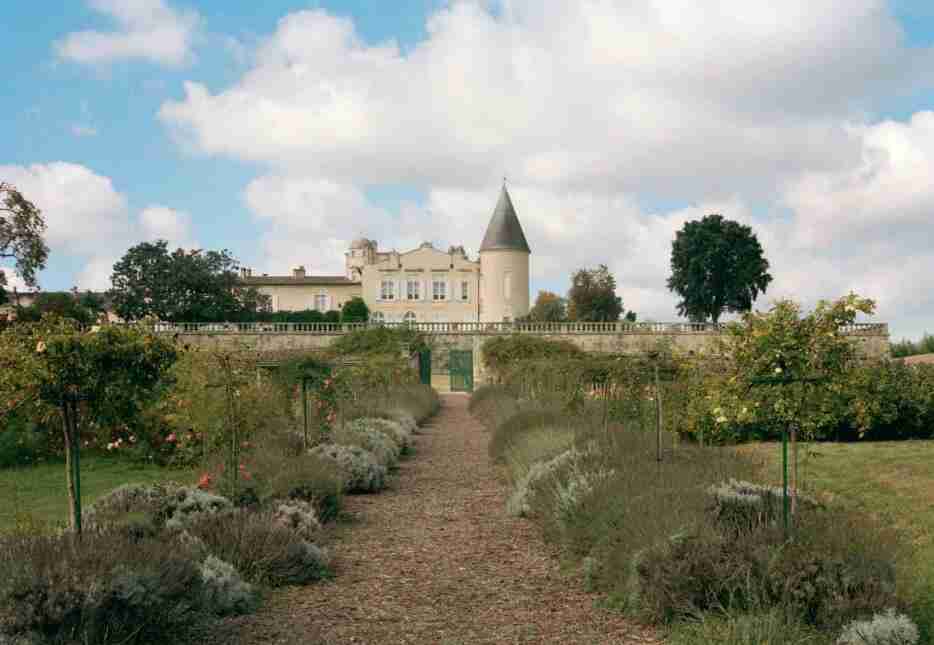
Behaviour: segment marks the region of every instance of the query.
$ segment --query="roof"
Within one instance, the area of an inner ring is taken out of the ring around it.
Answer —
[[[903,358],[903,362],[908,365],[927,364],[934,364],[934,354],[923,354],[919,355],[916,355]]]
[[[501,250],[517,250],[531,253],[531,251],[505,185],[502,189],[496,206],[480,247],[480,251]]]
[[[246,285],[255,286],[307,285],[331,285],[335,286],[342,285],[357,285],[362,284],[358,281],[349,280],[346,276],[309,276],[297,277],[290,275],[285,276],[250,276],[241,278],[241,282]]]

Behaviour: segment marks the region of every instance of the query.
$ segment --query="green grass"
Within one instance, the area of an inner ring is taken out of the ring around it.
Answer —
[[[825,443],[802,444],[799,448],[799,474],[801,488],[822,497],[880,518],[903,530],[911,541],[915,557],[917,581],[921,586],[920,597],[928,597],[928,606],[920,610],[928,624],[925,629],[934,630],[934,441],[915,440],[896,442]],[[739,450],[751,452],[764,460],[767,479],[774,483],[781,483],[781,445],[776,443],[761,443],[742,446]]]
[[[14,528],[18,522],[26,522],[31,525],[50,526],[67,522],[68,505],[64,463],[50,463],[30,467],[0,470],[0,532]],[[102,495],[123,484],[146,484],[169,480],[189,482],[194,479],[193,472],[184,470],[172,470],[149,465],[136,464],[101,456],[82,455],[81,464],[82,505],[86,506]]]

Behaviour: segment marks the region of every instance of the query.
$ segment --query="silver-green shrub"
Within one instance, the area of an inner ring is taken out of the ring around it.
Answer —
[[[210,493],[197,488],[187,487],[179,487],[166,499],[164,508],[165,520],[165,527],[171,529],[183,529],[203,519],[232,509],[233,505],[231,501],[224,497]]]
[[[336,444],[358,446],[368,451],[374,455],[379,463],[389,469],[397,467],[401,449],[394,439],[371,424],[365,419],[357,419],[344,427],[337,430],[332,434],[332,439]]]
[[[875,614],[870,620],[853,621],[846,626],[836,642],[839,645],[915,645],[919,642],[920,636],[918,628],[909,617],[899,614],[893,609],[889,609],[884,612]]]
[[[581,453],[575,449],[571,448],[546,461],[533,463],[525,474],[516,484],[514,489],[507,502],[507,512],[511,515],[519,517],[527,517],[531,510],[529,503],[529,499],[537,483],[567,464],[571,463],[580,457]]]
[[[414,416],[405,410],[397,409],[393,409],[386,412],[387,416],[396,422],[411,435],[418,434],[418,425]]]
[[[139,518],[143,516],[152,521],[159,515],[163,515],[166,500],[182,487],[176,484],[166,483],[151,485],[122,485],[109,492],[84,509],[82,516],[83,525],[88,530],[102,530],[124,525],[128,522],[128,518]]]
[[[413,440],[412,433],[401,424],[395,421],[379,418],[364,418],[356,420],[356,422],[383,433],[391,439],[398,447],[401,454],[410,454]]]
[[[337,465],[345,476],[345,491],[350,492],[377,492],[385,488],[387,471],[385,466],[381,465],[370,452],[358,446],[349,446],[330,443],[317,446],[309,451],[310,454],[329,461]]]
[[[203,583],[202,595],[206,607],[218,615],[245,614],[254,610],[258,604],[259,597],[254,587],[243,580],[234,566],[210,554],[200,565],[200,571]]]
[[[591,493],[598,484],[612,477],[616,471],[612,469],[587,470],[579,459],[572,459],[566,477],[556,482],[554,491],[555,497],[555,503],[554,507],[556,519],[563,527],[568,524],[584,497]]]
[[[748,529],[777,521],[781,517],[783,501],[783,488],[768,486],[732,479],[710,486],[707,491],[714,501],[714,510],[718,521],[738,529]],[[817,504],[811,498],[798,494],[797,501],[799,506],[813,508]]]
[[[311,538],[322,528],[313,504],[302,500],[292,500],[278,503],[272,511],[273,522],[292,530],[305,539]]]

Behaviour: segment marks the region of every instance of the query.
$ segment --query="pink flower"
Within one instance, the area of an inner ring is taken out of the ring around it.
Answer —
[[[177,439],[175,434],[174,432],[169,434],[166,438],[166,442],[170,443],[174,443]]]
[[[211,484],[212,479],[209,473],[204,473],[200,478],[198,482],[197,487],[203,490],[209,488]]]

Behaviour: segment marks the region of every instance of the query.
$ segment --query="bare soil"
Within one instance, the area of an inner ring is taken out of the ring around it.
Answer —
[[[600,644],[660,642],[649,629],[632,623],[616,613],[595,607],[596,596],[585,592],[577,576],[560,571],[558,560],[529,521],[510,517],[503,511],[507,490],[486,453],[490,433],[468,414],[466,395],[446,395],[442,410],[417,438],[416,455],[403,463],[390,489],[378,495],[355,496],[346,500],[352,522],[339,526],[331,547],[336,575],[331,581],[279,591],[267,599],[260,613],[230,621],[214,635],[218,642],[289,644],[506,644],[529,643]]]

